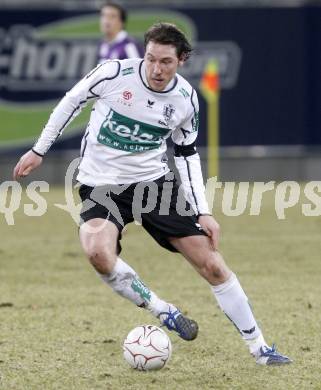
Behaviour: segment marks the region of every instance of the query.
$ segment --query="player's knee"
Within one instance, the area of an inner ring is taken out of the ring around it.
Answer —
[[[226,267],[221,263],[214,260],[216,259],[210,258],[209,259],[205,261],[201,270],[201,273],[204,278],[211,284],[219,282],[223,282],[225,281],[227,276],[227,272]]]
[[[109,271],[110,265],[114,263],[115,259],[115,255],[107,246],[100,243],[94,242],[89,242],[85,247],[85,252],[90,262],[93,266],[98,272],[105,273]]]

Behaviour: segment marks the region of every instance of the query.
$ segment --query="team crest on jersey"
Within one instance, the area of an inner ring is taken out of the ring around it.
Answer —
[[[175,108],[172,104],[165,104],[163,108],[163,114],[164,120],[159,120],[159,124],[160,124],[164,125],[168,127],[169,125],[169,123],[176,109]]]

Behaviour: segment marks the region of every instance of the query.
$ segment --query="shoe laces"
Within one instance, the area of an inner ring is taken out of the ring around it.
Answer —
[[[169,311],[167,312],[161,312],[159,315],[160,318],[162,315],[166,315],[167,316],[166,319],[162,320],[163,326],[165,325],[168,329],[169,330],[176,330],[177,328],[176,323],[176,319],[177,315],[181,312],[178,309],[174,311],[171,311],[169,307]]]
[[[262,354],[260,355],[263,356],[269,356],[277,354],[277,352],[275,344],[273,344],[271,348],[266,346],[264,351],[263,347],[261,347]]]

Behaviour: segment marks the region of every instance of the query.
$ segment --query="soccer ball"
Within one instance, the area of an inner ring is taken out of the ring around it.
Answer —
[[[158,327],[151,325],[141,325],[130,331],[123,343],[124,358],[131,367],[138,370],[157,370],[163,368],[170,358],[171,356],[172,348],[170,339],[164,331]]]

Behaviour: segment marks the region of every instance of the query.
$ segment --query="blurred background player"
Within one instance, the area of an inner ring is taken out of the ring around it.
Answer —
[[[108,59],[142,58],[144,53],[143,48],[134,38],[130,37],[124,28],[127,20],[127,11],[117,3],[107,2],[102,6],[100,16],[100,28],[103,35],[103,40],[100,42],[98,55],[100,63]]]

